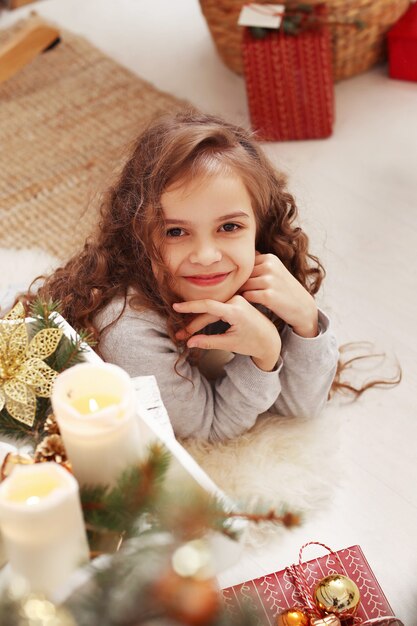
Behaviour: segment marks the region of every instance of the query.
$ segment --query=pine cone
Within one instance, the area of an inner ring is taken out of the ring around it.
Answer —
[[[67,455],[60,435],[56,434],[52,434],[43,439],[36,449],[34,459],[36,463],[48,461],[54,461],[57,463],[61,464],[67,461]]]
[[[55,417],[53,413],[50,413],[47,417],[43,426],[43,432],[48,434],[51,435],[57,434],[58,435],[60,434],[60,430],[57,422]]]

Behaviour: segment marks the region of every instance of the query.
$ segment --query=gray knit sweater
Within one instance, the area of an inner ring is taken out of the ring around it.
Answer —
[[[203,374],[204,368],[201,364],[197,367],[181,359],[177,364],[178,375],[174,369],[178,356],[177,348],[168,336],[164,319],[155,313],[148,311],[138,312],[127,306],[120,319],[104,332],[99,347],[104,360],[121,366],[131,377],[152,375],[156,377],[163,401],[170,417],[175,434],[180,438],[192,437],[213,440],[224,440],[238,436],[252,427],[260,413],[270,409],[280,415],[314,417],[325,405],[337,365],[338,355],[336,340],[329,327],[329,320],[323,313],[319,313],[320,334],[314,338],[303,338],[295,334],[287,325],[281,333],[282,345],[281,355],[275,370],[270,372],[262,371],[255,365],[250,357],[238,354],[232,355],[217,379],[211,380]],[[123,305],[123,299],[115,299],[100,312],[95,321],[99,329],[105,327],[119,315]]]

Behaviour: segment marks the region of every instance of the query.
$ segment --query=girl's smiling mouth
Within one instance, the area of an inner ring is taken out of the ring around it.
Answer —
[[[207,274],[188,276],[184,276],[183,278],[195,285],[202,286],[209,286],[213,285],[218,284],[224,280],[229,276],[231,272],[225,273]]]

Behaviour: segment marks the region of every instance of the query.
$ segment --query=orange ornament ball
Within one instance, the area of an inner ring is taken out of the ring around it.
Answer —
[[[218,612],[220,611],[221,605],[218,587],[213,579],[207,579],[201,580],[190,577],[183,577],[170,570],[160,579],[155,583],[154,588],[155,598],[160,606],[162,606],[166,615],[180,622],[189,626],[203,626],[212,622]]]
[[[296,606],[291,608],[287,609],[280,613],[277,618],[277,626],[309,626],[310,622],[309,616],[306,612]]]

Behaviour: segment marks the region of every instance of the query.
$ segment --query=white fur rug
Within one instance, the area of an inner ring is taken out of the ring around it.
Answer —
[[[190,441],[182,442],[184,446],[213,480],[237,503],[239,510],[247,512],[266,512],[273,507],[278,513],[284,509],[301,514],[302,519],[326,505],[332,497],[335,479],[339,475],[335,458],[337,451],[337,422],[324,412],[322,416],[313,420],[265,414],[260,416],[256,424],[249,432],[230,442],[211,444],[201,441]],[[260,545],[272,531],[275,535],[279,527],[264,523],[250,525],[245,538],[248,543]]]
[[[220,488],[237,502],[242,509],[248,512],[259,510],[265,511],[272,507],[278,511],[285,507],[292,511],[301,513],[304,517],[313,511],[323,507],[330,498],[337,465],[336,460],[337,424],[326,412],[318,419],[310,420],[267,415],[261,416],[253,430],[231,442],[214,444],[194,441],[183,442],[185,447]],[[0,248],[0,301],[2,314],[12,303],[17,292],[26,290],[33,279],[40,274],[48,272],[58,265],[59,260],[39,249],[11,250]]]
[[[271,503],[278,508],[282,505],[288,506],[293,510],[315,508],[323,503],[327,498],[326,494],[329,488],[330,469],[334,462],[334,447],[335,429],[329,427],[329,415],[311,420],[281,416],[265,413],[259,417],[256,425],[248,432],[234,440],[212,444],[204,441],[188,440],[183,445],[220,487],[228,486],[227,493],[233,497],[237,503],[252,510],[258,507],[268,507]]]

